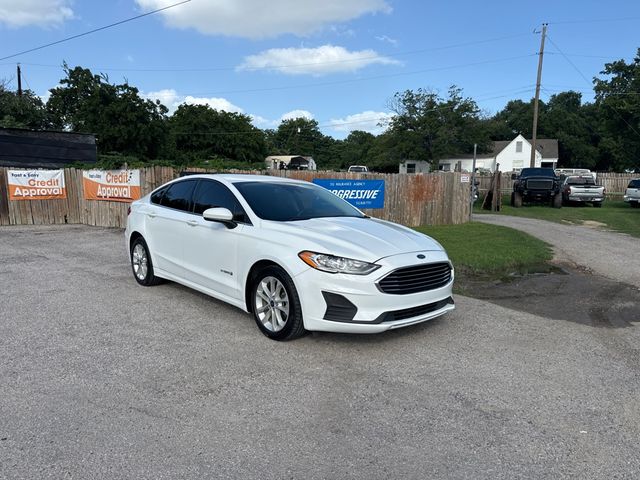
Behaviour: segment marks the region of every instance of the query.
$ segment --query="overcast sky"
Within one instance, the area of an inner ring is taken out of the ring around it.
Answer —
[[[387,102],[395,92],[420,87],[446,93],[447,88],[454,83],[491,115],[512,98],[530,99],[533,95],[540,37],[534,30],[543,22],[550,22],[543,76],[542,98],[566,89],[580,90],[591,100],[590,80],[607,61],[623,58],[630,62],[640,45],[640,2],[628,0],[515,2],[511,1],[307,0],[193,0],[189,3],[84,37],[0,62],[0,77],[15,86],[15,63],[21,61],[25,86],[43,96],[60,81],[62,61],[108,74],[112,82],[128,81],[150,98],[158,98],[171,109],[183,102],[208,104],[215,108],[245,113],[261,128],[275,128],[283,118],[302,116],[316,119],[325,133],[341,139],[353,128],[379,133],[379,124],[389,117]],[[116,0],[108,2],[73,0],[0,0],[0,58],[171,4],[178,0]]]

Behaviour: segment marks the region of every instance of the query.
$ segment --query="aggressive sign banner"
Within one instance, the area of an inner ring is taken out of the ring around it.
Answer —
[[[66,199],[66,194],[64,175],[63,170],[8,170],[8,187],[10,200],[35,200]]]
[[[91,170],[83,172],[83,186],[84,198],[87,200],[98,200],[124,202],[131,202],[141,197],[140,178],[140,170]]]
[[[340,179],[314,179],[313,183],[323,187],[327,189],[337,196],[347,201],[355,207],[365,209],[380,209],[384,208],[384,200],[385,180],[362,180]]]

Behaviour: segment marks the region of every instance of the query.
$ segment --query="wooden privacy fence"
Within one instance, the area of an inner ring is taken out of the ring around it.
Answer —
[[[639,178],[640,174],[613,173],[606,172],[602,173],[597,173],[597,184],[605,186],[607,198],[621,200],[629,183],[632,178]],[[513,187],[513,181],[511,178],[511,173],[502,173],[501,184],[501,192],[504,194],[511,194]],[[485,193],[490,187],[492,175],[483,175],[475,177],[479,180],[479,191]]]
[[[460,173],[406,174],[361,174],[341,172],[306,171],[286,171],[242,172],[236,173],[267,174],[310,181],[316,178],[347,179],[385,179],[385,200],[383,209],[367,209],[362,211],[371,216],[410,226],[466,223],[469,219],[469,207],[470,183],[462,183]],[[125,228],[128,203],[104,201],[85,200],[82,189],[82,169],[64,169],[67,198],[52,200],[28,200],[10,201],[8,197],[7,184],[7,168],[0,168],[0,225],[65,224],[83,224],[95,226]],[[139,170],[142,195],[179,176],[180,171],[169,167],[154,166]]]

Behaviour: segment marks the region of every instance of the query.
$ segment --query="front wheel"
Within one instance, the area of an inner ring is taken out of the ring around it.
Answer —
[[[602,206],[602,202],[595,202],[594,201],[593,206],[597,208],[601,208]]]
[[[132,244],[130,253],[131,261],[131,265],[134,277],[139,284],[145,286],[152,286],[160,283],[161,279],[155,276],[153,266],[147,245],[145,241],[142,237],[138,237]]]
[[[553,197],[553,201],[552,204],[554,208],[561,208],[562,206],[563,201],[562,194],[557,194]]]
[[[274,340],[292,340],[305,334],[300,302],[296,288],[288,274],[281,268],[277,266],[270,266],[260,271],[256,277],[251,290],[252,310],[257,326],[264,335]]]

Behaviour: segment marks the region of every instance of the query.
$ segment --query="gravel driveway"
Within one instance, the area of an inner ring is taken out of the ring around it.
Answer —
[[[439,320],[374,336],[314,334],[290,343],[272,342],[261,335],[248,314],[170,282],[150,289],[136,285],[129,270],[121,231],[80,226],[6,227],[0,228],[0,433],[0,478],[156,479],[163,478],[319,479],[460,478],[478,479],[639,478],[640,392],[640,328],[599,328],[506,308],[457,295],[457,310]],[[606,256],[606,242],[599,249]]]
[[[476,214],[472,219],[476,221],[509,227],[523,231],[548,243],[554,247],[556,260],[563,262],[569,262],[574,265],[586,268],[590,271],[609,279],[625,283],[640,288],[640,239],[623,234],[583,226],[567,225],[542,220],[501,215]]]

